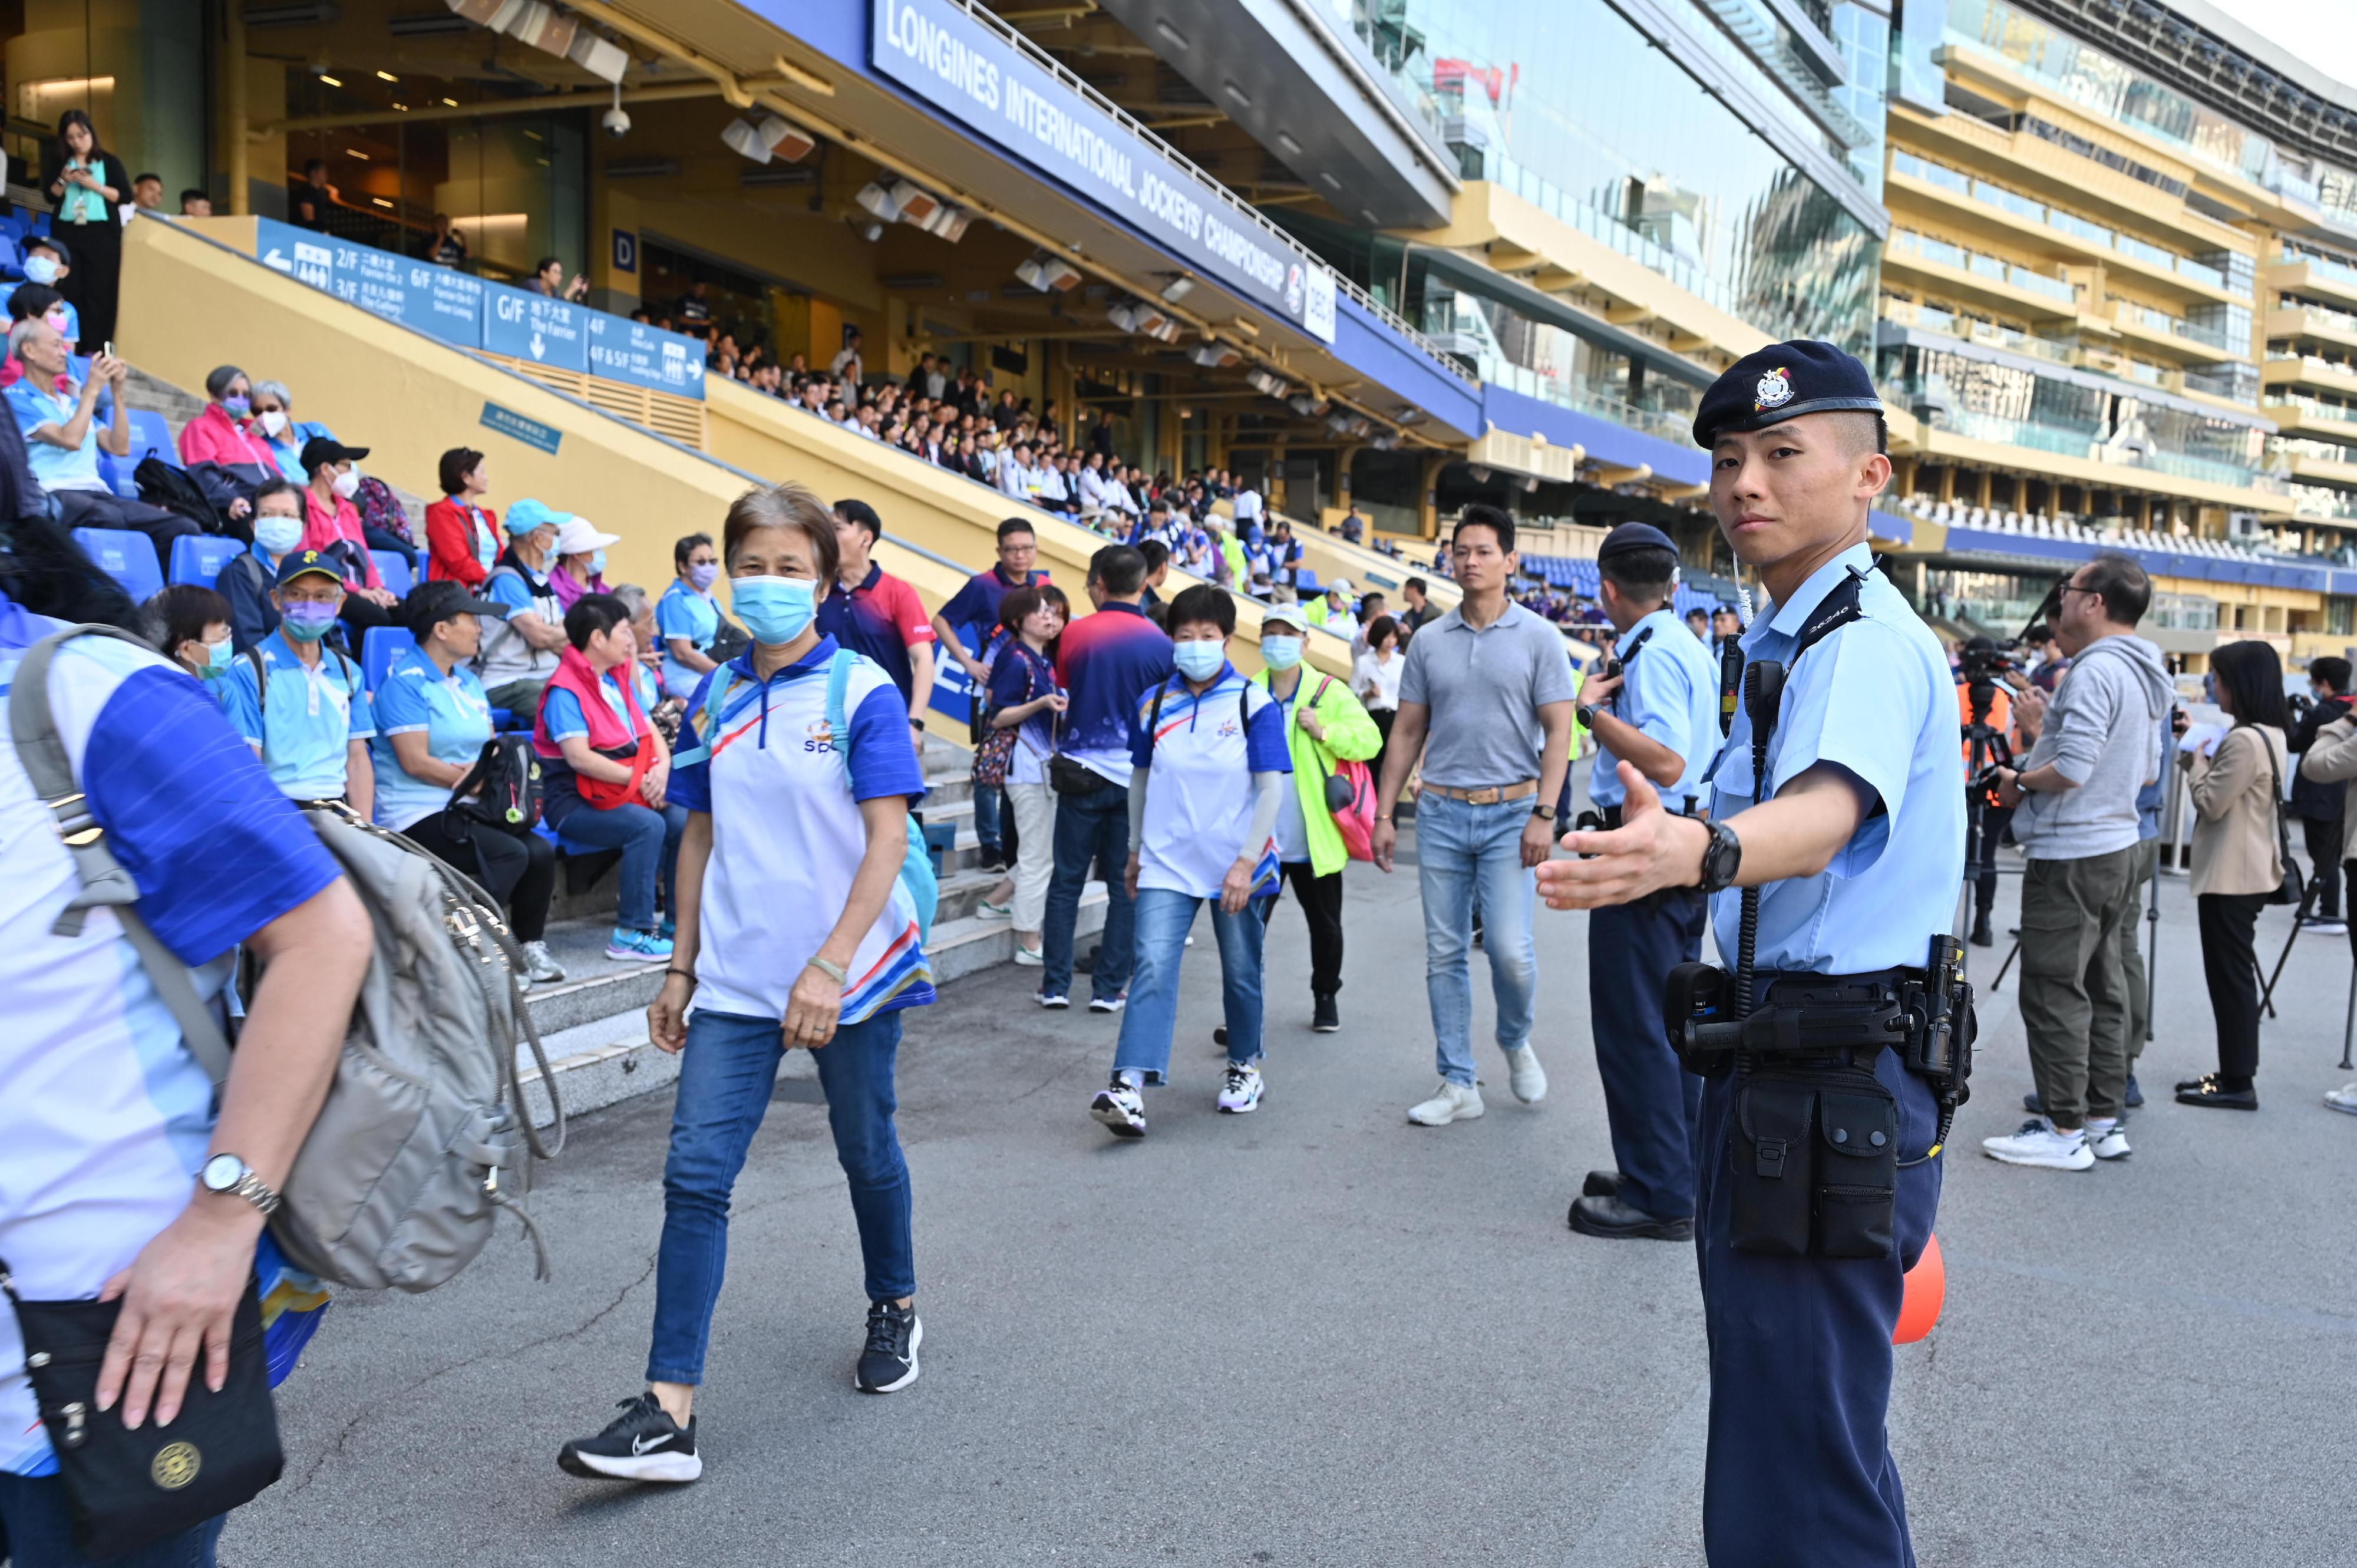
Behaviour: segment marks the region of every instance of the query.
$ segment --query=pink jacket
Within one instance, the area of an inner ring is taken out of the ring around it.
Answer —
[[[370,552],[357,510],[350,500],[336,497],[333,511],[324,509],[315,490],[305,489],[306,527],[297,549],[324,551],[338,543],[349,545],[364,575],[357,585],[372,589],[383,586]]]
[[[177,443],[185,466],[208,461],[227,465],[259,465],[270,478],[276,478],[279,472],[274,453],[260,435],[242,427],[222,405],[213,402],[183,427]]]

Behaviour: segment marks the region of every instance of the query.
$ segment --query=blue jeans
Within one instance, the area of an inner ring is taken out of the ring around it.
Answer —
[[[1002,815],[1006,796],[1002,787],[975,782],[972,787],[974,827],[979,847],[985,862],[1004,858]]]
[[[1092,976],[1092,998],[1109,1001],[1118,997],[1129,981],[1133,960],[1135,909],[1125,886],[1129,838],[1127,791],[1110,784],[1086,795],[1065,793],[1058,796],[1054,838],[1054,867],[1048,890],[1042,936],[1043,970],[1040,994],[1067,995],[1071,979],[1075,929],[1081,894],[1093,862],[1107,886],[1108,905]]]
[[[104,1568],[214,1568],[216,1545],[226,1520],[225,1514],[132,1552],[102,1559],[89,1559],[77,1549],[62,1481],[56,1477],[30,1477],[0,1472],[0,1558],[16,1568],[80,1568],[85,1564],[102,1564]]]
[[[1470,1043],[1472,1004],[1469,955],[1472,919],[1477,907],[1484,921],[1484,941],[1497,1008],[1496,1039],[1502,1051],[1528,1045],[1534,1021],[1536,973],[1532,931],[1534,875],[1521,863],[1521,838],[1531,813],[1527,799],[1478,806],[1426,792],[1417,800],[1415,823],[1420,886],[1426,929],[1426,984],[1440,1076],[1468,1088],[1477,1081]]]
[[[698,1385],[726,1264],[729,1195],[771,1101],[781,1048],[780,1020],[698,1011],[691,1015],[677,1087],[664,1182],[665,1213],[657,1263],[657,1294],[647,1375],[650,1381]],[[914,1294],[910,1180],[894,1126],[894,1071],[903,1015],[892,1010],[839,1028],[831,1042],[813,1052],[859,1233],[869,1300],[896,1301]]]
[[[1165,1080],[1171,1051],[1178,1007],[1178,987],[1187,936],[1200,905],[1209,903],[1222,964],[1223,1005],[1230,1061],[1241,1064],[1254,1061],[1262,1055],[1265,917],[1250,904],[1240,915],[1228,916],[1217,901],[1165,888],[1143,888],[1135,900],[1135,977],[1121,1028],[1114,1064],[1115,1071],[1137,1070],[1151,1083]]]
[[[602,850],[621,850],[622,855],[618,874],[619,904],[617,927],[648,931],[656,929],[655,895],[660,877],[665,908],[675,911],[674,879],[678,845],[688,816],[684,807],[670,803],[659,812],[637,802],[608,809],[593,808],[583,802],[565,813],[556,826],[562,839]]]

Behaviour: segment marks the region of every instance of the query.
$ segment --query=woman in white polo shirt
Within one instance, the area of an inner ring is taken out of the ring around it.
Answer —
[[[1092,1101],[1091,1115],[1119,1137],[1138,1138],[1146,1131],[1141,1088],[1166,1078],[1176,1021],[1178,973],[1187,936],[1200,905],[1211,901],[1213,934],[1221,954],[1228,1065],[1217,1104],[1222,1113],[1251,1112],[1261,1100],[1264,921],[1249,908],[1252,899],[1275,895],[1279,872],[1274,832],[1291,762],[1282,706],[1228,663],[1227,648],[1235,625],[1234,599],[1221,588],[1197,584],[1171,600],[1167,619],[1177,672],[1143,696],[1133,719],[1128,886],[1135,904],[1135,966],[1111,1080]]]
[[[689,707],[668,796],[689,810],[676,875],[677,930],[671,965],[648,1019],[654,1044],[683,1055],[669,1153],[647,1389],[598,1434],[565,1444],[558,1462],[571,1475],[684,1482],[701,1475],[692,1410],[723,1273],[730,1190],[767,1110],[783,1049],[813,1050],[859,1232],[870,1308],[854,1382],[863,1392],[891,1392],[916,1380],[921,1329],[915,1312],[909,1175],[894,1131],[894,1068],[903,1010],[935,999],[913,900],[899,880],[909,805],[925,792],[903,701],[886,671],[816,632],[816,592],[839,571],[834,518],[825,505],[799,485],[748,491],[729,509],[721,546],[734,608],[756,646],[707,677]]]

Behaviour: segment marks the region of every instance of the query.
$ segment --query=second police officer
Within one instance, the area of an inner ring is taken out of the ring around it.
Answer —
[[[1666,1041],[1662,1009],[1664,984],[1676,963],[1699,960],[1706,909],[1699,890],[1674,886],[1627,904],[1598,908],[1589,918],[1587,935],[1592,1031],[1617,1170],[1592,1172],[1568,1216],[1572,1229],[1595,1236],[1684,1240],[1692,1237],[1695,1187],[1693,1141],[1703,1080],[1684,1071]],[[1682,626],[1672,606],[1679,567],[1671,537],[1651,524],[1630,521],[1612,529],[1598,550],[1601,602],[1616,633],[1612,663],[1583,684],[1578,720],[1595,735],[1600,750],[1587,786],[1594,811],[1580,817],[1579,826],[1620,827],[1626,791],[1616,764],[1628,761],[1655,788],[1668,811],[1695,815],[1719,742],[1717,671],[1704,645]]]
[[[1870,567],[1868,507],[1890,478],[1878,398],[1862,365],[1830,344],[1796,340],[1741,359],[1701,400],[1694,435],[1711,453],[1711,506],[1738,558],[1757,571],[1773,602],[1744,634],[1746,698],[1713,777],[1708,822],[1670,813],[1637,768],[1619,767],[1628,793],[1620,829],[1566,834],[1562,846],[1582,855],[1539,867],[1542,895],[1554,908],[1620,906],[1665,888],[1698,886],[1710,897],[1719,952],[1738,957],[1737,973],[1682,964],[1665,1002],[1690,1064],[1705,1069],[1695,1237],[1712,1378],[1703,1518],[1706,1555],[1718,1568],[1886,1568],[1912,1563],[1901,1485],[1885,1432],[1902,1283],[1932,1231],[1941,1181],[1937,1150],[1968,1067],[1969,995],[1953,979],[1960,949],[1946,929],[1963,868],[1963,784],[1946,661],[1940,646],[1894,587]]]

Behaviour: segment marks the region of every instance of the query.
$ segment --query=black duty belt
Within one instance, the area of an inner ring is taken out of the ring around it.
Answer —
[[[1616,831],[1623,825],[1624,807],[1620,803],[1595,808],[1590,813],[1584,813],[1583,817],[1593,815],[1597,825],[1596,829],[1588,829],[1584,821],[1577,824],[1586,831]],[[1689,795],[1683,798],[1683,805],[1676,809],[1676,814],[1687,817],[1696,816],[1699,806],[1699,796]]]

